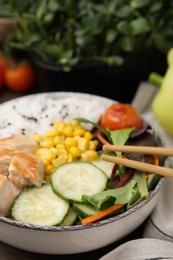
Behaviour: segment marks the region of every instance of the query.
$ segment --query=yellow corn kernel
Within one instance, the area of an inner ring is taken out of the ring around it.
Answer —
[[[82,152],[78,147],[74,146],[70,147],[70,153],[71,153],[73,157],[79,158],[80,157]]]
[[[95,160],[98,158],[98,155],[96,151],[92,150],[88,150],[84,152],[81,154],[81,160],[84,161],[89,161],[87,162]]]
[[[40,148],[36,149],[35,153],[36,157],[37,155],[38,157],[43,159],[43,162],[45,160],[49,160],[50,161],[54,158],[54,154],[53,153],[50,149],[46,148]]]
[[[53,160],[52,159],[52,163],[53,167],[57,167],[63,163],[67,162],[67,156],[62,156],[64,155],[60,156],[57,158]]]
[[[45,167],[50,164],[50,160],[46,159],[47,158],[42,158],[44,164],[44,168]]]
[[[54,146],[55,145],[62,143],[61,142],[60,136],[56,135],[53,139]]]
[[[78,143],[78,141],[81,137],[78,135],[74,136],[73,139],[77,141]]]
[[[53,147],[50,147],[50,151],[52,151],[54,158],[52,159],[56,158],[57,154],[57,148]]]
[[[82,128],[80,128],[73,131],[73,136],[84,136],[85,132],[86,131]]]
[[[64,127],[62,133],[64,136],[69,137],[73,136],[73,130],[72,126],[68,125]]]
[[[60,137],[60,140],[61,144],[64,144],[65,140],[65,136],[63,135],[58,136]]]
[[[55,122],[53,126],[53,128],[56,132],[57,130],[57,133],[60,133],[58,134],[62,133],[63,130],[65,126],[65,123],[60,121],[56,122]]]
[[[71,122],[70,120],[70,124],[74,127],[76,127],[80,126],[80,122],[76,120],[72,120]]]
[[[57,151],[58,150],[65,149],[65,146],[62,144],[58,143],[56,146]]]
[[[57,156],[66,156],[67,158],[67,150],[62,148],[63,149],[57,149]]]
[[[71,162],[75,160],[74,159],[72,155],[73,154],[68,153],[67,160],[67,162]]]
[[[44,133],[45,137],[53,137],[57,135],[57,131],[55,131],[54,129],[51,131],[47,131]]]
[[[41,141],[40,142],[40,147],[50,148],[50,147],[54,146],[54,143],[52,138],[45,138]]]
[[[87,131],[86,131],[84,135],[85,138],[89,140],[91,140],[93,138],[93,134],[91,132]]]
[[[43,140],[43,136],[42,135],[38,133],[34,133],[34,135],[33,133],[31,137],[32,139],[33,140],[38,143]]]
[[[89,145],[88,149],[91,150],[96,150],[96,149],[98,145],[98,140],[91,140],[90,142],[89,140]]]
[[[68,147],[77,146],[77,140],[73,138],[69,137],[68,136],[65,140],[65,146]]]
[[[53,165],[49,164],[45,166],[45,173],[46,175],[50,175],[53,171],[54,169]]]
[[[87,150],[89,146],[89,142],[88,139],[87,139],[83,137],[81,137],[78,141],[78,145],[77,145],[79,149],[83,152]]]

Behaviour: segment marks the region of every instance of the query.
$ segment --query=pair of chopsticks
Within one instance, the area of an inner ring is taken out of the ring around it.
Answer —
[[[103,160],[115,163],[121,165],[131,168],[146,172],[155,173],[160,175],[169,177],[173,177],[173,169],[171,168],[163,167],[137,161],[108,155],[102,153],[101,157]],[[104,145],[103,146],[103,150],[107,151],[118,152],[122,152],[138,154],[152,155],[173,156],[173,148],[157,147],[136,146],[116,145],[106,144]]]

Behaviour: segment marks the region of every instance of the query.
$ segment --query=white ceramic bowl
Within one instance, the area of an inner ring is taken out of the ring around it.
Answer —
[[[121,239],[139,227],[150,214],[158,201],[160,192],[164,182],[164,178],[161,178],[154,190],[150,193],[149,197],[133,208],[121,214],[99,222],[87,225],[79,225],[67,227],[46,227],[20,223],[6,217],[0,217],[0,239],[1,241],[18,248],[33,252],[51,254],[72,254],[85,252],[101,248]],[[13,108],[14,104],[16,105],[27,104],[31,100],[34,102],[35,95],[33,96],[20,98],[17,103],[15,99],[0,106],[0,113],[2,116],[2,111],[7,111]],[[96,97],[92,95],[68,93],[68,96],[71,95],[80,97],[83,103],[86,99],[91,103],[91,99],[97,99],[100,104],[109,106],[114,101],[100,97]],[[67,95],[64,93],[52,93],[54,94],[41,94],[38,96],[51,97],[54,99],[60,99]],[[19,132],[19,127],[17,129]],[[32,110],[31,106],[30,110]],[[12,116],[14,116],[12,112]]]

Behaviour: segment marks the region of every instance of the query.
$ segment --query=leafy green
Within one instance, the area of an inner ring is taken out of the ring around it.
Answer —
[[[127,184],[119,188],[106,190],[93,195],[83,195],[82,197],[82,201],[87,204],[94,206],[97,210],[102,210],[114,204],[127,204],[126,209],[130,209],[138,204],[143,200],[147,198],[149,193],[145,176],[145,173],[140,172],[136,172],[135,174]]]
[[[99,130],[106,136],[109,138],[110,138],[109,132],[110,131],[102,127],[98,124],[89,120],[85,118],[77,117],[79,118],[76,118],[74,119],[82,123],[89,124],[93,125],[93,126]]]
[[[147,184],[148,189],[149,191],[153,189],[154,186],[155,188],[155,186],[159,181],[161,177],[160,175],[156,174],[151,174],[148,179]]]
[[[135,129],[134,127],[132,128],[128,128],[116,130],[108,130],[107,128],[107,130],[109,133],[111,139],[111,143],[113,144],[120,145],[124,145],[128,139],[130,135]]]
[[[147,188],[146,174],[143,172],[136,171],[134,175],[134,178],[137,182],[137,184],[134,190],[133,196],[131,198],[128,202],[127,205],[127,209],[128,209],[132,208],[138,204],[143,200],[147,198],[149,194],[148,187]]]
[[[98,193],[94,195],[83,195],[82,197],[82,201],[85,203],[90,204],[96,208],[96,209],[101,210],[106,208],[114,204],[126,204],[131,198],[134,191],[135,186],[137,182],[136,181],[133,177],[127,184],[122,187],[115,189],[106,190]]]
[[[68,71],[81,63],[89,61],[100,61],[110,65],[122,66],[126,61],[127,57],[150,50],[156,49],[166,54],[168,50],[172,47],[173,35],[173,0],[168,1],[156,0],[151,1],[147,0],[106,0],[102,1],[90,0],[81,0],[77,1],[67,0],[39,0],[35,1],[29,0],[25,1],[21,0],[1,0],[1,5],[0,16],[15,16],[19,22],[18,27],[9,37],[4,44],[4,52],[9,53],[15,49],[24,50],[35,53],[44,60],[54,63],[64,70]]]

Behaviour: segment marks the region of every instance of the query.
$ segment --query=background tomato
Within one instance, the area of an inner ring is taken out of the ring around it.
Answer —
[[[31,65],[27,64],[21,64],[23,65],[11,66],[10,66],[6,69],[5,74],[5,82],[7,87],[13,91],[21,93],[29,91],[33,86],[35,82],[35,76],[34,71]]]
[[[8,66],[10,66],[16,62],[14,57],[4,58],[6,57],[0,56],[0,69],[4,71],[5,73],[5,69],[6,70]]]
[[[8,65],[8,60],[6,59],[2,56],[0,56],[0,90],[2,90],[5,84],[5,71]]]
[[[118,103],[114,103],[116,104],[111,105],[103,114],[100,121],[100,125],[105,128],[109,128],[111,130],[121,129],[134,127],[137,129],[138,129],[142,127],[142,120],[140,116],[136,110],[130,105],[128,104]]]
[[[0,56],[0,67],[1,71],[5,71],[5,70],[7,66],[7,62],[4,57]]]
[[[4,72],[3,69],[2,71],[0,67],[0,91],[3,89],[5,80],[4,79]]]
[[[0,56],[0,89],[1,91],[4,87],[5,85],[5,72],[6,70],[11,64],[15,62],[15,61],[14,57],[5,58],[2,56]]]

